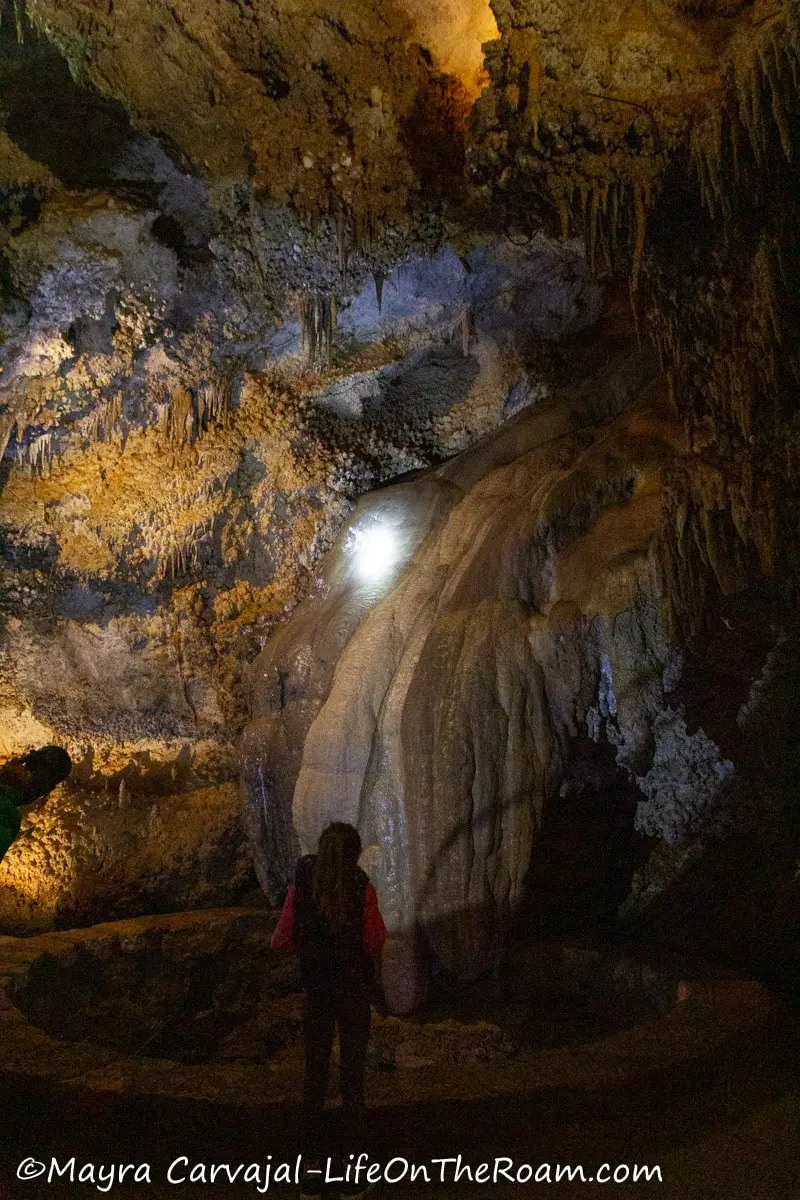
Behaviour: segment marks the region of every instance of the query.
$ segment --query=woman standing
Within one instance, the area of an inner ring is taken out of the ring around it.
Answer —
[[[354,1151],[363,1149],[354,1142],[364,1130],[364,1072],[371,1017],[370,996],[376,962],[387,935],[374,888],[357,864],[362,849],[359,834],[352,825],[337,822],[329,825],[320,836],[317,855],[300,859],[271,943],[273,950],[298,952],[302,987],[304,992],[303,1023],[305,1070],[303,1102],[309,1135],[315,1139],[319,1150],[320,1124],[325,1104],[334,1031],[338,1029],[340,1053],[340,1082],[344,1123]],[[303,1188],[305,1195],[319,1195],[324,1173]],[[348,1194],[348,1189],[339,1187],[340,1194]]]

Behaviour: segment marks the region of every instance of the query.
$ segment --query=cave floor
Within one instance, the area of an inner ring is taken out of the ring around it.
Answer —
[[[459,1156],[473,1168],[505,1158],[521,1164],[582,1167],[587,1183],[602,1165],[660,1168],[662,1182],[613,1185],[625,1197],[655,1190],[670,1197],[762,1197],[768,1200],[800,1197],[800,1090],[798,1086],[796,1021],[774,993],[753,980],[675,975],[684,980],[666,1010],[606,1036],[606,1012],[600,1028],[584,1028],[585,1041],[553,1049],[529,1047],[521,1059],[485,1056],[468,1061],[448,1047],[452,1017],[475,1019],[484,1011],[516,1017],[523,993],[539,1024],[546,1024],[562,985],[549,998],[544,983],[559,979],[553,965],[600,967],[590,951],[572,948],[568,956],[539,945],[529,967],[539,963],[539,975],[527,976],[521,957],[508,980],[502,973],[431,1003],[405,1029],[392,1072],[379,1056],[367,1063],[369,1122],[359,1146],[373,1163],[405,1162],[428,1166],[429,1182],[382,1182],[372,1194],[412,1200],[425,1194],[519,1196],[538,1184],[503,1182],[439,1182],[437,1159]],[[210,933],[267,935],[259,917],[233,910],[149,918],[28,939],[4,939],[6,974],[0,976],[0,1200],[47,1200],[112,1192],[126,1200],[145,1192],[158,1200],[184,1192],[193,1197],[258,1195],[267,1162],[294,1164],[304,1133],[297,1102],[303,1068],[300,1047],[282,1066],[254,1061],[197,1064],[122,1054],[101,1045],[104,1008],[93,991],[83,995],[80,969],[88,951],[125,945],[132,955],[144,935],[160,936],[158,964],[208,950]],[[17,1004],[23,994],[35,1009],[37,997],[62,1017],[91,999],[96,1022],[70,1026],[74,1041],[59,1040],[35,1025]],[[214,1164],[259,1164],[262,1178],[246,1183],[208,1178]],[[124,954],[109,967],[120,989],[145,986],[158,995],[159,970],[144,978],[113,972],[129,963]],[[26,1159],[74,1170],[74,1175],[18,1179],[16,1167]],[[205,1165],[206,1177],[171,1184],[167,1169],[185,1155],[185,1174]],[[424,1036],[416,1061],[400,1053],[414,1029]],[[291,1196],[295,1189],[271,1180],[260,1194]],[[109,1180],[111,1164],[131,1167],[127,1181]],[[586,1183],[558,1182],[563,1194],[578,1195]],[[133,1169],[149,1164],[146,1181],[132,1182]],[[623,991],[615,1018],[628,1017]],[[28,992],[14,991],[14,980],[25,978]],[[612,956],[615,970],[634,961]],[[206,956],[197,960],[213,985]],[[660,990],[663,974],[651,969]]]
[[[772,1040],[697,1071],[645,1081],[631,1094],[598,1093],[589,1108],[574,1114],[524,1096],[400,1105],[373,1111],[366,1146],[372,1162],[400,1156],[416,1164],[459,1152],[471,1166],[506,1155],[517,1163],[583,1165],[587,1180],[602,1163],[660,1166],[663,1183],[614,1184],[614,1195],[625,1197],[654,1193],[679,1199],[794,1200],[800,1195],[800,1089],[785,1034]],[[226,1105],[182,1105],[179,1100],[128,1100],[110,1105],[59,1110],[48,1098],[6,1095],[0,1197],[4,1200],[76,1197],[97,1192],[97,1185],[60,1180],[20,1182],[13,1177],[17,1164],[29,1155],[40,1161],[65,1163],[75,1155],[76,1173],[82,1164],[151,1163],[151,1184],[116,1183],[111,1192],[125,1200],[148,1194],[153,1200],[185,1194],[200,1200],[223,1196],[258,1195],[255,1184],[240,1186],[225,1182],[172,1185],[167,1181],[167,1166],[181,1154],[190,1164],[241,1163],[294,1160],[298,1133],[298,1117],[265,1110],[236,1111]],[[370,1195],[410,1200],[430,1196],[490,1195],[500,1200],[533,1192],[537,1184],[436,1182],[437,1167],[430,1167],[432,1183],[380,1183]],[[558,1194],[578,1197],[587,1185],[561,1181]],[[294,1188],[272,1182],[265,1194],[281,1198],[296,1194]]]

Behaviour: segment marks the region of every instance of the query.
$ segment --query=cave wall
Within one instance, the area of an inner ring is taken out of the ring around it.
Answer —
[[[252,887],[251,853],[240,818],[238,787],[233,783],[161,795],[129,789],[123,780],[117,788],[100,794],[73,787],[59,790],[45,806],[28,814],[19,837],[0,865],[0,920],[7,932],[23,934],[132,916],[143,912],[182,911],[222,905],[247,895]]]
[[[68,747],[76,764],[68,788],[51,798],[46,821],[34,817],[1,869],[9,888],[3,918],[11,926],[82,920],[147,905],[185,905],[196,894],[225,903],[253,884],[239,869],[235,837],[228,858],[232,883],[212,864],[217,889],[195,886],[193,875],[212,854],[213,834],[241,827],[235,793],[216,789],[220,810],[189,856],[162,831],[164,864],[139,860],[117,799],[121,783],[143,812],[167,810],[177,794],[205,795],[236,776],[239,737],[247,716],[243,668],[312,585],[319,561],[362,491],[458,452],[549,391],[575,368],[558,343],[594,322],[602,301],[576,241],[562,247],[546,236],[519,248],[492,238],[466,241],[433,209],[410,236],[395,225],[356,245],[355,221],[325,214],[314,227],[264,193],[251,175],[220,178],[187,158],[98,90],[75,83],[53,46],[27,25],[23,42],[6,21],[0,27],[5,132],[2,339],[0,343],[0,440],[3,445],[0,594],[0,752],[6,757],[52,740]],[[90,864],[107,856],[119,863],[99,887]],[[47,861],[54,878],[36,884],[33,864]],[[181,882],[172,860],[183,860],[188,877]],[[56,118],[53,91],[69,117]],[[94,140],[89,156],[77,126]],[[126,881],[135,870],[143,874],[137,889]],[[110,850],[118,822],[119,852]]]
[[[495,5],[501,37],[489,49],[487,63],[492,82],[473,109],[468,152],[468,173],[482,193],[505,208],[517,226],[543,221],[583,233],[590,263],[628,278],[634,312],[644,335],[656,348],[695,452],[670,481],[667,500],[672,516],[662,551],[664,578],[678,621],[695,630],[716,610],[718,597],[745,588],[764,576],[796,577],[798,290],[792,264],[798,249],[797,98],[800,10],[796,2],[601,5],[513,1]]]
[[[544,0],[325,5],[209,3],[169,5],[34,0],[5,7],[0,32],[0,755],[54,739],[72,751],[76,770],[2,863],[8,925],[41,927],[154,908],[234,901],[253,884],[241,841],[246,826],[261,886],[277,901],[298,846],[312,847],[329,793],[363,828],[395,934],[397,1002],[423,987],[420,952],[468,976],[519,903],[530,845],[578,756],[574,737],[610,739],[618,768],[639,791],[638,829],[664,846],[633,885],[642,907],[684,866],[681,856],[722,795],[731,814],[742,752],[735,718],[796,610],[798,507],[797,73],[798,2],[645,0],[623,5]],[[352,531],[399,495],[420,552],[396,590],[366,597],[346,569]],[[708,700],[719,676],[709,646],[743,648],[742,669],[724,705]],[[493,834],[449,835],[477,804]],[[244,822],[233,785],[247,719]],[[561,635],[568,686],[554,687]],[[247,712],[247,668],[257,659],[253,708]],[[427,473],[393,493],[385,485],[415,470]],[[448,767],[435,767],[432,729]],[[533,450],[539,427],[555,440]]]

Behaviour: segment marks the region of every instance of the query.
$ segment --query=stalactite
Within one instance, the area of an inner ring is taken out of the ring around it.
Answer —
[[[34,438],[26,444],[19,444],[17,448],[17,460],[20,465],[25,467],[32,473],[44,473],[45,468],[49,466],[55,453],[55,441],[53,431],[47,431]]]
[[[722,105],[710,112],[692,134],[691,158],[704,203],[713,216],[728,200],[737,187],[746,185],[743,136],[759,174],[766,175],[771,158],[776,149],[791,161],[794,155],[791,121],[798,114],[800,83],[800,47],[791,33],[791,5],[775,15],[781,19],[762,31],[757,40],[744,41],[736,46],[725,79],[725,95]]]
[[[172,525],[160,530],[161,536],[151,535],[153,546],[153,556],[156,561],[155,580],[175,579],[199,567],[201,548],[213,537],[215,525],[215,514],[212,513],[201,519],[196,519],[178,528],[174,528],[175,516]]]
[[[345,211],[342,207],[338,207],[336,215],[336,226],[337,248],[338,259],[340,271],[344,272],[347,264],[347,253],[346,238],[347,220]]]
[[[780,143],[787,160],[791,160],[793,151],[792,139],[782,92],[780,76],[776,78],[767,72],[766,77],[769,83],[771,94],[771,110],[775,126],[778,132]]]
[[[559,212],[562,238],[567,239],[574,224],[582,228],[587,263],[592,274],[596,274],[601,252],[610,270],[617,269],[624,252],[627,262],[632,301],[637,291],[646,242],[648,213],[654,205],[663,164],[661,159],[645,165],[633,182],[614,174],[615,168],[606,166],[604,174],[598,166],[598,174],[591,178],[582,177],[572,180],[565,177],[551,177],[548,182],[549,190]]]
[[[635,184],[634,189],[634,217],[635,221],[634,236],[634,246],[631,265],[630,286],[632,295],[637,293],[642,259],[644,253],[646,237],[647,211],[652,201],[652,190],[649,182],[642,184]]]
[[[18,43],[22,44],[25,40],[24,33],[24,23],[25,5],[24,0],[13,0],[13,6],[15,30]],[[2,18],[3,5],[0,3],[0,18]]]
[[[297,301],[297,317],[300,328],[300,339],[301,353],[304,357],[308,358],[308,327],[306,318],[308,302],[308,297],[302,294]]]
[[[166,440],[169,427],[170,411],[170,403],[167,401],[156,404],[155,408],[156,414],[156,427],[160,436]]]
[[[366,243],[366,239],[367,221],[361,209],[356,208],[353,215],[354,237],[354,250],[357,256],[361,253]]]
[[[334,335],[337,324],[338,315],[335,297],[331,297],[329,301],[328,316],[326,331],[326,343],[328,367],[331,368],[333,364],[334,352]]]
[[[213,425],[224,425],[229,408],[231,387],[230,380],[224,377],[219,376],[215,378],[204,381],[197,387],[195,398],[199,428],[204,431]]]
[[[116,393],[111,399],[97,406],[88,419],[83,424],[81,431],[83,446],[89,446],[99,442],[108,441],[121,424],[123,412],[123,398],[121,393]]]
[[[16,418],[14,414],[6,412],[0,415],[0,461],[4,456],[16,422]]]
[[[212,428],[225,425],[229,411],[231,392],[231,380],[221,374],[201,381],[194,389],[183,387],[176,388],[166,400],[155,403],[155,427],[161,440],[178,450],[197,442]],[[96,420],[98,426],[110,430],[113,426],[112,421],[119,422],[122,410],[114,408],[105,413],[98,413]],[[105,426],[106,418],[110,423]]]
[[[320,361],[332,365],[334,350],[334,339],[337,317],[335,298],[315,292],[301,294],[298,303],[298,317],[301,328],[301,351],[310,367]]]
[[[383,293],[386,276],[384,272],[377,270],[374,273],[374,278],[377,304],[379,315],[382,314]]]
[[[561,236],[563,241],[567,241],[570,234],[570,207],[569,200],[564,192],[560,192],[557,198],[557,204],[559,213],[561,230]]]
[[[195,416],[192,396],[187,388],[179,387],[172,394],[170,400],[168,439],[173,446],[181,448],[192,441],[195,424]]]
[[[618,241],[620,213],[620,196],[621,186],[618,181],[612,185],[611,194],[611,206],[610,227],[611,231],[610,242],[610,250],[612,261],[612,269],[615,264],[619,252]]]
[[[779,304],[778,293],[778,278],[781,273],[780,250],[775,238],[762,237],[753,262],[752,275],[755,314],[765,330],[771,332],[777,346],[783,343],[783,335],[778,315]]]

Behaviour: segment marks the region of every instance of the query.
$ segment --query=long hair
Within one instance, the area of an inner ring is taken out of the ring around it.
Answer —
[[[354,909],[359,896],[357,868],[362,847],[358,832],[351,824],[335,822],[326,827],[320,838],[312,875],[312,896],[316,908],[334,929],[343,927],[354,914]]]

